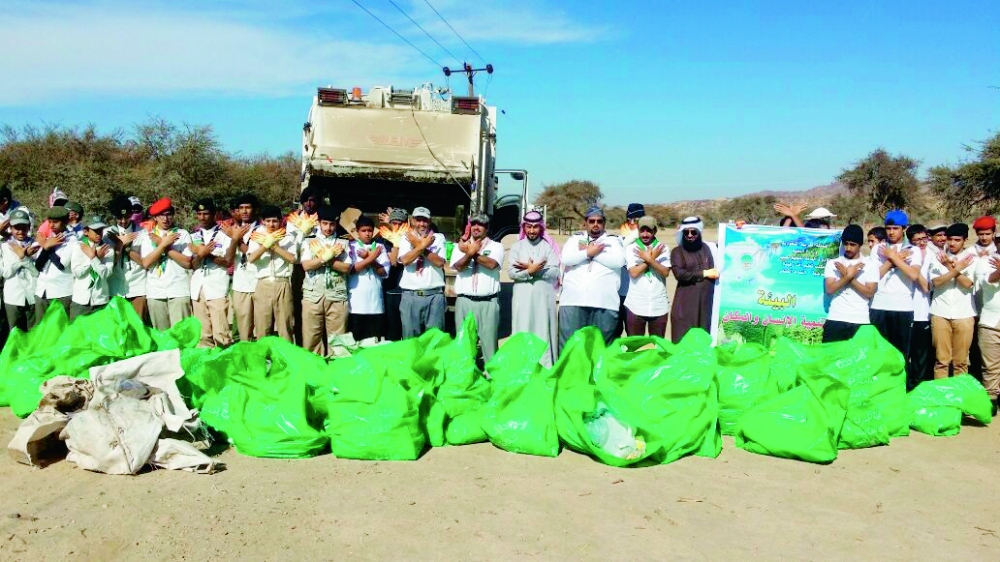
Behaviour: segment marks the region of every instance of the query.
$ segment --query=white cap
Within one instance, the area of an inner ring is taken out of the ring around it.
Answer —
[[[412,217],[417,218],[422,218],[431,219],[431,214],[429,210],[425,207],[416,207],[411,214]]]
[[[837,216],[828,209],[824,207],[818,207],[805,217],[808,219],[822,219],[833,218]]]

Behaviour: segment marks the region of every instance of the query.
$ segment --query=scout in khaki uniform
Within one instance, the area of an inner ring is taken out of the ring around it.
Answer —
[[[215,220],[216,207],[212,199],[202,199],[195,204],[195,212],[198,226],[192,233],[192,252],[194,256],[192,265],[191,296],[194,313],[201,323],[202,329],[199,347],[226,347],[232,343],[232,329],[228,318],[229,304],[228,296],[230,283],[228,269],[233,261],[238,242],[234,243],[230,237],[231,233],[223,229]]]
[[[256,266],[257,282],[253,298],[255,332],[258,339],[275,334],[293,343],[293,298],[291,286],[292,267],[297,261],[298,246],[295,237],[286,236],[285,230],[281,227],[282,217],[280,209],[275,206],[267,206],[260,212],[263,225],[251,234],[247,260]]]
[[[302,251],[302,265],[306,275],[303,284],[302,313],[303,347],[321,355],[329,355],[328,339],[332,335],[346,333],[348,314],[348,292],[347,277],[352,268],[351,258],[347,249],[348,243],[336,237],[338,214],[331,207],[322,207],[319,212],[319,235],[308,242]]]

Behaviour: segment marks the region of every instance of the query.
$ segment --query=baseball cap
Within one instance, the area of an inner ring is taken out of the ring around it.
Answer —
[[[138,207],[138,208],[142,208],[143,206],[140,199],[135,196],[131,196],[127,198],[129,202],[133,208]]]
[[[9,222],[10,226],[25,225],[30,225],[31,223],[30,215],[25,210],[21,209],[16,209],[10,213]]]
[[[62,206],[53,206],[48,209],[46,215],[47,219],[58,220],[64,220],[68,219],[68,212],[66,208]]]
[[[431,214],[428,208],[424,207],[416,207],[412,213],[411,212],[412,217],[417,218],[422,218],[431,219]]]
[[[408,214],[406,210],[401,208],[394,208],[389,215],[390,222],[394,221],[405,222],[408,220]]]
[[[655,218],[647,215],[638,219],[638,223],[637,225],[639,229],[646,228],[656,231],[657,229],[657,222]]]
[[[75,212],[79,215],[83,215],[83,209],[82,205],[78,203],[73,201],[69,201],[63,205],[67,211]]]
[[[101,216],[97,215],[90,215],[83,221],[83,225],[87,228],[94,230],[105,228],[108,226],[104,221]]]

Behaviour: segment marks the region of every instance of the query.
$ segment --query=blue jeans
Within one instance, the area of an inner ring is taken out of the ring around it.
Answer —
[[[606,344],[609,344],[621,334],[616,332],[619,311],[593,307],[561,306],[559,310],[559,348],[560,352],[568,339],[579,329],[588,326],[595,326],[600,330]]]

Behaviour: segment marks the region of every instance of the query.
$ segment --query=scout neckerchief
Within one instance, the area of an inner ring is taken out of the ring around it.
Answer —
[[[360,240],[356,240],[352,243],[350,247],[352,262],[357,261],[358,253],[357,248],[359,247],[369,253],[374,251],[379,243],[373,239],[369,246]]]
[[[99,279],[99,276],[92,266],[88,268],[88,272],[90,277],[90,281],[88,289],[95,287]],[[95,258],[96,256],[96,247],[94,247],[92,242],[87,236],[83,236],[81,239],[82,244],[95,250]]]
[[[637,239],[636,242],[639,247],[642,251],[650,250],[654,248],[659,244],[658,240],[654,237],[648,247],[644,244],[641,238]],[[647,270],[643,274],[648,277],[652,277],[653,270],[651,266],[647,266]]]
[[[214,250],[215,238],[219,232],[219,225],[215,225],[209,229],[200,228],[197,235],[200,236],[202,243],[206,245]],[[211,259],[206,260],[202,260],[201,267],[202,272],[206,272],[210,263]],[[206,242],[205,239],[207,233],[211,233]]]
[[[129,258],[129,253],[128,249],[132,242],[127,245],[123,245],[121,255],[117,257],[118,262],[117,266],[121,269],[133,270],[137,265]],[[116,224],[110,229],[113,234],[129,234],[138,230],[131,221],[127,227],[122,227]]]
[[[247,257],[248,252],[246,253],[240,251],[240,268],[245,270],[246,266],[248,262]],[[257,221],[253,221],[255,222],[250,223],[250,227],[248,231],[247,236],[253,233],[258,227]],[[243,239],[239,242],[234,241],[234,243],[240,244],[243,243]]]
[[[473,255],[472,276],[472,289],[473,293],[477,292],[478,286],[478,281],[479,263],[477,258]],[[489,237],[484,237],[481,242],[480,250],[482,251],[490,242]],[[487,250],[480,255],[488,256],[491,251]]]
[[[336,256],[331,260],[325,263],[324,264],[324,284],[326,289],[332,289],[335,280],[343,276],[342,274],[332,268],[333,262],[337,260],[340,256]],[[322,237],[322,233],[315,238],[325,247],[331,247],[339,242],[335,234],[329,237]],[[327,242],[332,242],[332,244],[327,244]]]
[[[421,275],[424,273],[425,263],[425,259],[422,251],[421,253],[417,258],[416,263],[415,261],[417,275]],[[428,229],[427,233],[424,237],[434,237],[435,235],[433,230]],[[434,250],[433,247],[433,241],[432,245],[428,247],[425,251],[429,252]]]
[[[161,255],[156,267],[156,276],[161,277],[165,272],[168,259],[168,255],[171,248],[168,247]],[[174,233],[178,232],[178,227],[172,227],[166,231],[162,230],[157,224],[153,229],[153,235],[161,238],[169,233]]]

